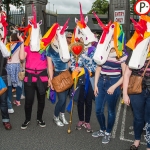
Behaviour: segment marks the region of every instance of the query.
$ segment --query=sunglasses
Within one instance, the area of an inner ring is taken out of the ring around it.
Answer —
[[[66,37],[69,38],[73,38],[71,37]]]

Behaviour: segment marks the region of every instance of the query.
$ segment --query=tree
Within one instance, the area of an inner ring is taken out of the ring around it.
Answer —
[[[8,23],[9,21],[9,14],[10,8],[9,4],[11,4],[17,7],[18,8],[22,5],[24,4],[24,0],[2,0],[2,7],[3,5],[6,9],[7,17]]]
[[[130,0],[130,14],[135,14],[134,9],[134,4],[135,4],[137,0]]]
[[[96,0],[93,4],[91,10],[87,13],[91,14],[94,10],[97,14],[104,14],[108,13],[108,7],[109,5],[108,0]]]

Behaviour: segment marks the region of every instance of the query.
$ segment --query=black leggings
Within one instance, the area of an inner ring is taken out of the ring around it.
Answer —
[[[92,100],[94,96],[93,96],[94,94],[90,81],[89,84],[90,82],[88,92],[85,98],[85,95],[84,97],[85,91],[85,85],[81,85],[79,96],[78,100],[77,109],[78,107],[78,112],[79,120],[82,121],[86,121],[84,122],[89,123],[90,121],[91,114],[92,108]],[[85,106],[85,111],[84,108],[84,104]]]
[[[25,104],[24,108],[25,110],[25,114],[26,120],[30,121],[31,120],[32,106],[34,101],[35,93],[36,90],[38,103],[37,110],[38,108],[37,113],[37,120],[41,120],[42,118],[43,112],[45,105],[45,94],[41,95],[40,94],[38,89],[37,84],[36,82],[32,82],[30,86],[29,84],[25,82],[24,84],[25,98]],[[48,82],[43,82],[44,87],[45,91],[45,93],[46,93]]]

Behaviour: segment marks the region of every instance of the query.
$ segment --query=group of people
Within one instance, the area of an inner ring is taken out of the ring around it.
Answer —
[[[85,47],[81,55],[80,55],[77,61],[73,55],[74,54],[70,54],[70,62],[64,62],[62,61],[58,52],[54,50],[52,45],[49,46],[46,55],[46,59],[41,59],[41,54],[38,52],[32,52],[30,46],[24,46],[24,40],[19,33],[12,33],[10,40],[11,43],[10,48],[13,52],[4,58],[3,57],[2,48],[0,44],[0,58],[2,64],[2,73],[0,75],[9,88],[4,94],[0,95],[0,100],[2,120],[5,129],[9,130],[12,128],[9,117],[8,111],[9,107],[8,102],[12,104],[12,84],[16,89],[16,99],[13,103],[18,106],[21,106],[20,99],[22,92],[22,84],[24,84],[25,100],[24,111],[25,109],[25,120],[20,129],[26,129],[30,123],[33,103],[36,91],[38,104],[36,120],[40,127],[46,127],[46,124],[42,118],[45,105],[45,94],[49,86],[53,91],[54,89],[52,82],[53,77],[58,76],[62,72],[68,70],[71,72],[76,72],[80,73],[84,70],[85,73],[78,78],[77,87],[74,97],[77,101],[77,106],[79,122],[77,124],[75,128],[79,130],[85,127],[87,132],[92,133],[92,137],[102,137],[102,143],[109,143],[113,126],[115,121],[115,113],[117,102],[122,92],[121,86],[123,85],[123,99],[125,104],[130,105],[130,101],[133,110],[134,120],[134,130],[135,140],[133,144],[131,145],[130,150],[137,150],[140,144],[141,134],[145,125],[146,129],[147,150],[150,150],[150,108],[150,65],[149,63],[143,81],[143,86],[142,93],[136,94],[128,95],[127,90],[130,76],[133,74],[140,75],[143,73],[144,69],[149,61],[148,57],[143,68],[138,70],[130,69],[128,66],[132,53],[127,56],[124,52],[120,59],[117,58],[115,47],[111,49],[106,62],[102,65],[98,65],[93,61],[94,50],[89,52],[85,45]],[[57,126],[61,127],[68,124],[68,122],[65,117],[66,106],[69,89],[62,92],[56,92],[58,99],[55,105],[54,114],[53,119]],[[94,132],[90,125],[90,121],[92,109],[92,100],[95,100],[95,109],[97,120],[100,126],[99,130]],[[20,71],[20,62],[25,60],[25,77],[23,82],[18,78],[18,74]],[[69,47],[71,43],[72,33],[66,31],[66,39]],[[107,122],[105,118],[104,109],[107,102],[108,115]],[[83,38],[79,38],[79,42],[84,44]],[[93,41],[92,46],[96,46],[95,41]]]

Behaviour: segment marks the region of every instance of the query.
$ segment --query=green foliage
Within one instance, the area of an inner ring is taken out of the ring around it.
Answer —
[[[134,9],[134,4],[135,4],[137,0],[130,0],[130,14],[135,14]]]
[[[108,0],[96,0],[93,4],[91,10],[87,13],[91,14],[94,10],[97,14],[104,14],[108,13],[108,7],[109,3],[108,5]]]

